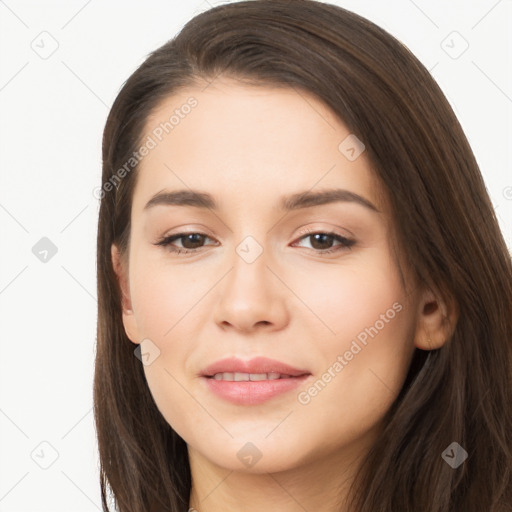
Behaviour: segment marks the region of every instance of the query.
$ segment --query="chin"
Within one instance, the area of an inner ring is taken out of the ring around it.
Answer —
[[[295,446],[285,446],[281,443],[273,442],[269,440],[263,440],[254,442],[248,441],[246,436],[242,439],[235,438],[226,443],[215,443],[216,447],[213,451],[211,446],[205,446],[204,449],[198,448],[193,449],[212,463],[227,470],[251,474],[256,474],[275,473],[288,470],[298,466],[306,459],[306,455],[301,456],[298,449],[304,447],[299,445]],[[295,456],[293,458],[289,457],[291,453]]]

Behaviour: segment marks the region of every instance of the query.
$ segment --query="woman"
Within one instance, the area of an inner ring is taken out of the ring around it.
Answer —
[[[512,264],[475,159],[453,110],[428,72],[402,44],[376,25],[339,7],[316,1],[245,1],[214,8],[192,19],[175,38],[151,54],[127,81],[115,101],[106,124],[103,145],[104,158],[98,236],[98,337],[94,393],[104,511],[108,509],[108,492],[120,511],[253,510],[496,512],[512,509],[510,430],[512,426]]]

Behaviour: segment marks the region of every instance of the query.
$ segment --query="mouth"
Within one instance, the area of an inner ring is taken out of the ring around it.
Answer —
[[[264,373],[254,373],[232,372],[220,372],[222,373],[217,373],[212,376],[206,376],[206,378],[210,378],[215,380],[219,380],[231,382],[254,382],[270,380],[297,378],[308,374],[297,375],[295,376],[286,374],[282,374],[274,372]]]
[[[236,358],[230,358],[218,361],[204,370],[200,376],[207,389],[219,398],[238,405],[257,405],[278,396],[294,390],[313,374],[309,371],[296,368],[279,361],[261,357],[246,361]]]
[[[260,356],[246,361],[239,358],[233,357],[227,358],[217,361],[206,368],[201,372],[201,376],[213,378],[220,380],[253,381],[270,380],[275,380],[281,378],[299,377],[306,374],[311,374],[308,370],[296,368],[281,361]]]

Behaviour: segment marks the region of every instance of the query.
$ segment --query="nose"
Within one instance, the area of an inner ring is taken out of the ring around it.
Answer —
[[[254,261],[249,263],[235,252],[231,269],[222,281],[218,292],[214,318],[217,325],[224,330],[231,329],[243,332],[249,332],[259,329],[263,329],[268,332],[279,330],[285,327],[289,321],[289,314],[288,305],[290,292],[283,283],[276,275],[276,269],[268,266],[269,262],[265,251]]]

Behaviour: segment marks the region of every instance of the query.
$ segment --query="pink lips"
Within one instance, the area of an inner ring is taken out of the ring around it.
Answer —
[[[227,358],[216,362],[204,369],[201,373],[204,376],[212,376],[218,373],[230,372],[249,373],[257,374],[258,373],[269,373],[273,372],[296,377],[302,375],[311,373],[309,371],[297,369],[279,361],[263,357],[257,357],[247,361],[236,358]]]
[[[247,361],[235,358],[229,358],[218,361],[204,369],[201,373],[202,379],[209,390],[226,400],[239,405],[255,405],[266,401],[273,397],[296,388],[311,375],[309,371],[295,368],[279,361],[262,357],[258,357]],[[217,380],[212,377],[219,373],[247,373],[251,374],[278,373],[287,377],[271,380],[247,381],[233,381]]]

